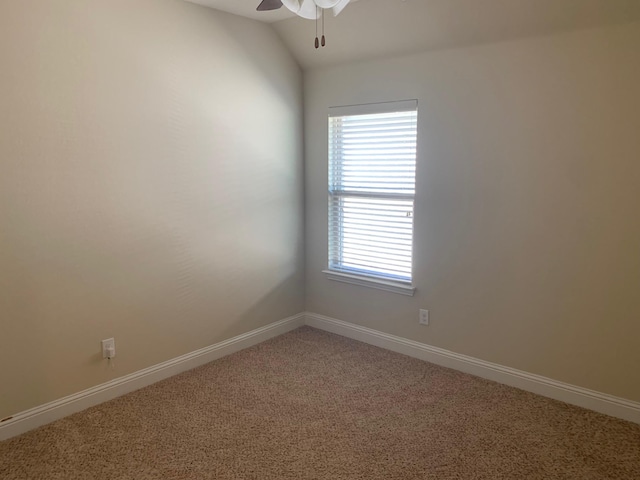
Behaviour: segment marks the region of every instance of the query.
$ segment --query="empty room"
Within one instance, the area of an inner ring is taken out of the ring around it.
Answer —
[[[313,480],[354,479],[640,479],[640,0],[1,0],[0,5],[0,480],[130,479]]]

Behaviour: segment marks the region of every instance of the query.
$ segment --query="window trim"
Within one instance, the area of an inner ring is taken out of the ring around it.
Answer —
[[[411,271],[411,279],[407,281],[371,274],[334,268],[330,268],[330,260],[328,256],[326,269],[322,270],[329,280],[372,288],[409,296],[413,296],[416,290],[413,284],[414,278],[413,267]],[[334,117],[389,113],[394,112],[418,111],[418,100],[412,100],[394,101],[378,103],[342,106],[329,108],[329,118]],[[411,227],[411,263],[414,263],[415,229],[415,190],[411,196],[413,203],[413,215]],[[329,190],[329,197],[333,194]],[[332,160],[327,156],[329,163]],[[371,194],[375,198],[377,194]],[[417,130],[416,132],[416,143],[417,141]],[[330,233],[328,233],[330,242]]]
[[[368,276],[361,274],[350,274],[335,270],[329,270],[327,269],[322,271],[329,280],[372,288],[391,292],[408,296],[413,296],[416,290],[413,284],[406,282],[392,281],[377,277]]]

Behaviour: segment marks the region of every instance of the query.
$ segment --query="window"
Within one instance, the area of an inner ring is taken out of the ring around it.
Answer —
[[[388,290],[413,295],[412,278],[413,223],[417,134],[417,100],[331,108],[329,115],[329,231],[328,274],[331,279]]]

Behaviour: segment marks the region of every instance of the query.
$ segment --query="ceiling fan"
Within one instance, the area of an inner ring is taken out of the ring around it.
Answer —
[[[346,7],[350,0],[262,0],[256,9],[259,11],[266,11],[280,9],[283,5],[289,10],[299,16],[307,19],[316,20],[316,31],[315,48],[319,48],[319,42],[317,34],[317,21],[321,18],[322,30],[324,33],[324,9],[332,9],[334,16],[336,16]],[[325,36],[323,32],[321,45],[325,47]]]
[[[350,0],[262,0],[256,9],[259,11],[267,11],[279,9],[284,5],[291,11],[301,17],[311,19],[317,19],[320,15],[317,9],[332,9],[335,17],[346,7]]]

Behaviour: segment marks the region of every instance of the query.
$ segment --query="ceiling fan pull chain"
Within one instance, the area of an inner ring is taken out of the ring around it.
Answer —
[[[317,49],[319,48],[318,29],[318,8],[316,5],[316,17],[315,21],[316,25],[316,31],[315,44],[315,48]]]
[[[324,10],[323,8],[321,13],[322,17],[322,35],[321,44],[323,48],[326,45],[324,31],[324,24],[325,18],[324,14]]]
[[[275,10],[285,6],[288,10],[302,18],[309,19],[315,19],[316,25],[316,33],[314,45],[316,49],[326,46],[325,27],[325,10],[331,8],[335,17],[349,4],[351,0],[261,0],[257,8],[258,11],[262,11]],[[321,42],[319,36],[318,21],[321,21]]]

